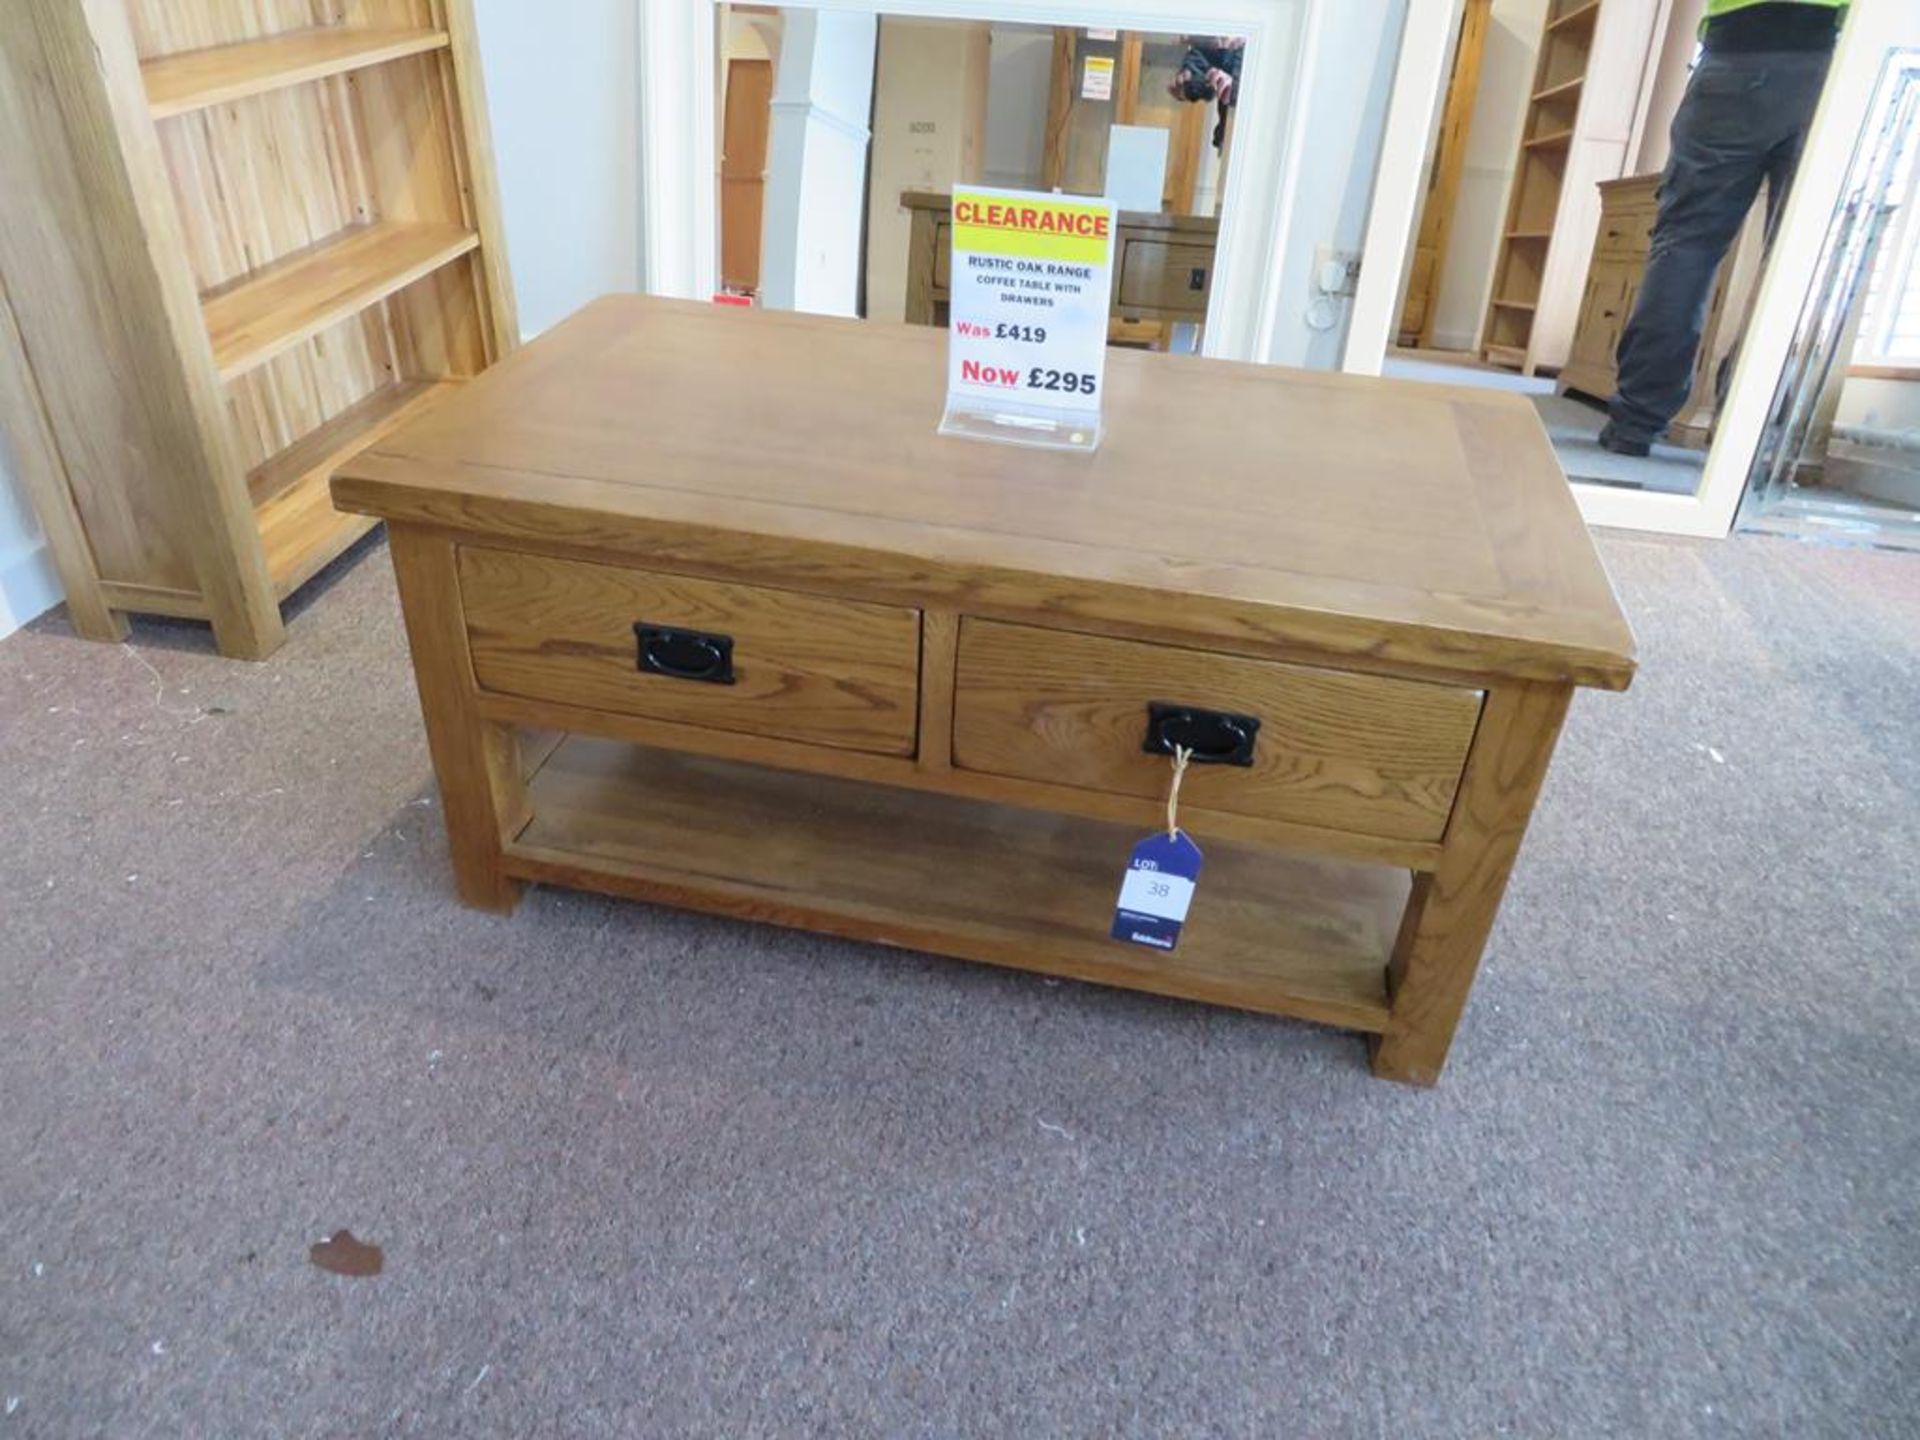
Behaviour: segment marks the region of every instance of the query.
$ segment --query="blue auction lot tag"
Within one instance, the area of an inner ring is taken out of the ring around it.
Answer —
[[[1190,906],[1203,861],[1199,847],[1183,832],[1150,836],[1134,848],[1119,895],[1111,938],[1167,951],[1174,949]]]

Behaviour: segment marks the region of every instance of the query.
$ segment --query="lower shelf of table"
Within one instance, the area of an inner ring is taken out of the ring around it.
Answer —
[[[1166,954],[1112,940],[1108,934],[1123,869],[1139,832],[1110,823],[644,748],[573,735],[541,761],[529,780],[530,820],[506,848],[505,869],[521,879],[592,890],[1378,1033],[1387,1025],[1386,962],[1410,888],[1406,871],[1290,855],[1195,836],[1207,855],[1198,893],[1177,950]]]

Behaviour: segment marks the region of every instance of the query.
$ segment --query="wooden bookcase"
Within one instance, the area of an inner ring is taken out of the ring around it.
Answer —
[[[1570,351],[1599,216],[1598,183],[1624,174],[1656,43],[1672,0],[1550,0],[1523,128],[1481,341],[1482,357],[1489,362],[1532,373],[1564,364]]]
[[[0,365],[14,372],[0,390],[0,414],[59,567],[77,630],[96,638],[119,638],[122,611],[208,619],[223,654],[262,657],[283,638],[279,604],[370,528],[368,518],[334,510],[326,489],[332,468],[513,348],[518,330],[501,229],[470,0],[8,0],[0,21],[0,285]]]

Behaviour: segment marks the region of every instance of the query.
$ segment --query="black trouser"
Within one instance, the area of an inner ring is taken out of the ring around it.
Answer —
[[[1671,153],[1660,185],[1658,214],[1641,288],[1618,350],[1618,383],[1609,408],[1615,432],[1627,440],[1648,441],[1659,436],[1687,400],[1715,275],[1750,209],[1763,179],[1768,183],[1767,236],[1770,240],[1794,174],[1831,57],[1827,52],[1709,54],[1696,68],[1671,128]]]

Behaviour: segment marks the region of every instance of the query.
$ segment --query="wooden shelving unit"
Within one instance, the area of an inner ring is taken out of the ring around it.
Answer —
[[[517,339],[469,0],[357,0],[346,6],[187,0],[11,0],[0,20],[0,176],[10,205],[51,219],[45,227],[0,227],[0,281],[29,371],[26,385],[0,388],[8,431],[44,434],[24,477],[54,544],[77,629],[103,639],[124,633],[118,610],[208,619],[224,654],[264,656],[283,636],[278,605],[367,531],[371,521],[333,510],[325,482],[334,468],[509,351]]]
[[[1530,373],[1564,364],[1570,349],[1598,214],[1597,184],[1623,174],[1642,78],[1666,10],[1660,0],[1549,0],[1481,340],[1483,359]]]

